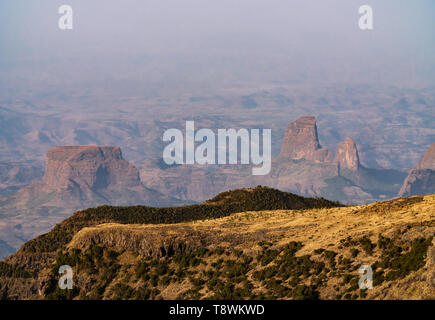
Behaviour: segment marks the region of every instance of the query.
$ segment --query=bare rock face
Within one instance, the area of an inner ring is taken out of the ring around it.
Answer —
[[[320,163],[325,162],[332,162],[332,153],[327,149],[321,147],[319,142],[315,117],[313,116],[304,116],[289,124],[285,134],[280,156],[289,158],[295,160],[304,159]]]
[[[349,169],[353,171],[358,171],[360,166],[360,162],[357,147],[355,143],[352,138],[347,137],[344,142],[340,142],[337,148],[336,154],[334,162],[336,162],[340,169],[345,168]]]
[[[140,185],[139,173],[137,169],[127,161],[122,158],[122,154],[120,148],[116,147],[102,146],[66,146],[64,147],[54,147],[48,151],[46,161],[46,170],[43,181],[46,185],[55,189],[67,189],[80,187],[83,191],[88,189],[95,190],[104,189],[110,187],[134,187]]]
[[[2,241],[9,246],[15,249],[22,245],[23,241],[32,238],[50,230],[53,226],[72,214],[77,210],[102,205],[124,206],[133,205],[168,206],[181,204],[184,202],[146,187],[141,182],[138,169],[122,157],[121,148],[108,146],[67,146],[63,147],[54,147],[48,151],[46,159],[46,170],[42,180],[20,189],[0,202],[0,258],[9,254],[10,250],[1,245]]]
[[[420,160],[418,164],[417,169],[428,169],[435,170],[435,143],[432,143],[430,147],[427,150],[424,155]]]
[[[424,155],[420,160],[418,164],[416,169],[412,169],[409,173],[404,182],[399,192],[398,196],[403,197],[415,195],[427,195],[435,193],[435,143],[433,143],[428,149]]]
[[[416,195],[427,195],[435,193],[435,171],[428,169],[423,170],[421,169],[412,169],[409,173],[404,182],[399,192],[399,197],[404,197]]]
[[[252,176],[250,167],[241,165],[231,166],[191,166],[187,165],[173,166],[167,166],[160,160],[148,161],[140,167],[140,172],[143,183],[148,187],[168,195],[176,195],[179,199],[201,202],[210,198],[223,191],[260,185],[271,187],[305,196],[316,197],[323,197],[340,201],[346,203],[366,203],[394,197],[397,193],[407,173],[395,170],[373,169],[364,167],[360,163],[357,147],[352,139],[348,138],[338,146],[337,155],[334,162],[330,150],[321,147],[318,138],[315,118],[311,116],[305,116],[289,124],[286,131],[282,148],[281,154],[272,161],[272,169],[269,175],[261,176]],[[305,159],[308,161],[293,161],[299,159]],[[347,169],[340,172],[340,166]]]
[[[160,194],[156,191],[146,188],[141,182],[138,169],[122,157],[120,147],[102,146],[63,146],[53,148],[48,151],[46,161],[46,170],[42,182],[32,184],[29,188],[18,191],[21,199],[27,199],[31,202],[44,203],[44,207],[66,207],[78,209],[104,204],[113,205],[144,205],[157,206],[173,204],[174,199]]]

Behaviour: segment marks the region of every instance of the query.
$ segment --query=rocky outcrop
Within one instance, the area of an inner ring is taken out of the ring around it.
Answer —
[[[403,197],[415,195],[426,195],[435,193],[435,143],[433,143],[428,149],[424,155],[420,160],[418,164],[416,169],[412,169],[409,173],[404,182],[399,192],[398,196]]]
[[[285,133],[284,140],[282,147],[280,156],[295,160],[303,159],[321,163],[326,162],[332,162],[332,153],[327,149],[321,147],[318,137],[316,121],[314,116],[304,116],[289,124]]]
[[[134,225],[104,224],[95,227],[85,228],[78,232],[67,247],[85,250],[96,244],[109,247],[119,251],[126,250],[138,252],[141,256],[149,256],[158,259],[169,255],[180,254],[186,252],[191,252],[205,245],[212,238],[211,235],[207,236],[197,230],[193,230],[187,227],[181,228],[177,226],[166,227],[164,226]]]
[[[337,148],[335,157],[334,162],[337,163],[339,170],[345,168],[353,171],[357,171],[360,167],[360,162],[357,147],[355,143],[352,138],[347,137],[344,142],[340,142]]]
[[[184,202],[144,186],[141,182],[137,168],[123,158],[120,148],[108,146],[66,146],[51,148],[47,153],[45,173],[42,180],[20,189],[0,202],[0,238],[11,247],[16,249],[26,240],[48,231],[57,223],[69,216],[76,210],[103,205],[127,206],[132,205],[167,206],[183,204]],[[0,258],[9,255],[11,250],[0,247]]]
[[[403,197],[415,195],[427,195],[435,193],[435,171],[428,169],[424,170],[416,169],[412,169],[409,173],[404,182],[399,192],[399,197]]]
[[[44,207],[66,207],[75,210],[103,204],[116,205],[129,205],[144,204],[152,206],[168,205],[172,204],[166,196],[159,195],[156,191],[144,187],[140,179],[138,169],[122,157],[122,153],[120,147],[102,146],[61,146],[50,149],[47,153],[45,174],[41,182],[35,183],[28,187],[17,191],[21,199],[26,201],[30,205],[44,201]]]
[[[334,160],[329,150],[320,146],[315,118],[311,116],[305,116],[289,124],[285,136],[281,154],[273,159],[271,173],[264,176],[252,176],[250,167],[241,165],[213,166],[188,165],[170,166],[165,165],[160,161],[148,161],[140,167],[142,181],[148,187],[169,195],[173,195],[184,200],[204,201],[220,192],[232,189],[251,187],[259,185],[271,187],[305,196],[316,197],[323,197],[348,203],[364,203],[378,201],[396,196],[406,176],[403,172],[395,170],[373,169],[361,166],[357,147],[352,139],[348,138],[338,146],[337,155]]]
[[[105,146],[63,146],[50,149],[47,153],[45,174],[41,182],[35,183],[28,187],[18,191],[19,198],[28,203],[44,203],[44,206],[65,207],[76,209],[104,204],[115,205],[127,205],[144,204],[155,206],[171,204],[168,197],[161,195],[157,192],[144,187],[140,179],[138,169],[122,157],[121,149],[117,147]]]
[[[43,181],[47,186],[56,189],[62,189],[79,188],[83,191],[88,189],[96,191],[102,189],[113,187],[122,188],[136,187],[140,185],[139,172],[134,166],[127,161],[123,159],[121,151],[119,147],[99,146],[65,146],[63,147],[54,147],[47,152],[46,165],[46,170]]]
[[[435,143],[432,143],[430,147],[427,150],[424,155],[420,160],[417,166],[417,169],[426,169],[435,170]]]

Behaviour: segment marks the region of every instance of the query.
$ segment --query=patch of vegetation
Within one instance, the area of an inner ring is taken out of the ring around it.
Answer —
[[[372,255],[373,254],[373,250],[376,246],[376,244],[373,244],[369,238],[368,237],[364,237],[359,241],[362,248],[368,255]]]
[[[293,296],[293,300],[316,300],[319,298],[319,294],[315,287],[311,286],[301,285],[295,289]]]
[[[389,213],[399,210],[408,208],[414,205],[423,201],[425,197],[421,196],[415,196],[411,197],[399,199],[395,199],[377,203],[371,205],[358,211],[362,214],[367,213],[376,213],[380,214]]]
[[[53,292],[48,293],[45,297],[45,299],[50,300],[71,300],[78,296],[81,290],[77,287],[73,287],[73,289],[69,290],[67,289],[63,290],[58,287],[56,287]]]
[[[14,266],[16,265],[11,265],[7,263],[0,261],[0,277],[15,278],[32,278],[34,275],[20,267]]]
[[[356,256],[359,254],[359,250],[355,248],[352,248],[350,252],[351,252],[351,254],[352,258],[358,257]]]
[[[344,247],[348,247],[353,246],[357,244],[357,242],[350,237],[352,236],[348,236],[346,239],[342,239],[340,242]]]
[[[277,250],[273,250],[265,249],[267,250],[263,250],[263,252],[257,256],[257,259],[259,263],[263,266],[265,266],[269,264],[271,262],[278,256],[279,252]]]
[[[421,269],[425,264],[425,260],[428,249],[432,242],[433,237],[428,238],[418,238],[413,241],[410,250],[401,255],[402,249],[397,247],[398,246],[391,245],[384,249],[384,259],[379,263],[375,266],[390,270],[384,277],[385,281],[390,281],[404,278],[412,272]]]
[[[58,273],[60,266],[64,265],[68,265],[72,267],[75,273],[86,273],[93,277],[97,284],[94,293],[94,299],[101,299],[101,294],[109,283],[117,276],[120,266],[117,262],[118,253],[110,249],[101,247],[102,246],[94,245],[84,251],[76,249],[69,251],[59,251],[56,258],[55,262],[51,268],[54,282],[52,281],[45,293],[47,299],[52,299],[56,300],[61,299],[71,299],[79,295],[80,289],[75,287],[71,290],[60,290],[57,284],[57,279],[60,277]]]
[[[137,261],[129,266],[120,266],[117,261],[119,253],[95,245],[84,251],[74,250],[59,252],[52,270],[54,275],[61,264],[71,265],[76,272],[85,274],[92,279],[88,283],[92,288],[74,288],[74,290],[59,290],[55,281],[47,292],[46,299],[100,299],[104,298],[115,299],[162,299],[161,292],[170,285],[181,286],[189,289],[180,293],[179,299],[287,299],[308,300],[319,299],[321,291],[332,277],[342,280],[334,286],[336,299],[365,299],[369,291],[359,289],[358,281],[360,276],[357,272],[360,263],[334,251],[322,249],[313,250],[313,255],[296,255],[304,245],[300,242],[292,241],[283,246],[275,245],[272,250],[270,244],[262,243],[262,250],[251,257],[241,250],[226,250],[222,248],[213,249],[201,248],[193,252],[167,256],[159,260],[148,257],[144,258],[136,257]],[[376,247],[382,251],[382,259],[373,265],[375,287],[385,281],[400,279],[424,266],[427,252],[433,238],[420,238],[407,245],[399,245],[398,241],[379,235]],[[365,240],[349,240],[350,246],[354,245],[373,248],[374,244]],[[351,256],[358,256],[359,249],[350,247]]]
[[[324,256],[327,260],[332,269],[335,269],[336,265],[335,258],[336,257],[338,253],[330,250],[325,250],[323,253]]]

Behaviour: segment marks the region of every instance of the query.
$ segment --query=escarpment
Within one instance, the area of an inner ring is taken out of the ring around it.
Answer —
[[[184,228],[176,226],[150,226],[132,225],[110,224],[105,224],[83,229],[77,233],[67,247],[83,250],[87,250],[94,245],[99,245],[119,251],[127,250],[136,252],[143,256],[148,256],[157,259],[187,252],[191,252],[207,244],[210,240],[207,235],[187,227]]]
[[[418,163],[416,168],[409,171],[408,175],[405,179],[401,188],[397,196],[404,197],[414,195],[424,195],[431,194],[435,193],[435,143],[432,143]]]
[[[434,233],[433,216],[435,200],[434,195],[396,199],[364,206],[326,207],[313,209],[245,211],[212,219],[206,214],[200,219],[172,224],[149,224],[130,219],[130,223],[105,223],[86,226],[75,231],[66,243],[60,242],[48,252],[38,252],[34,243],[1,262],[0,269],[0,296],[5,299],[242,299],[433,299],[435,295],[433,284],[433,237]],[[363,262],[373,267],[373,290],[360,290],[358,286],[359,268]],[[57,284],[60,276],[58,270],[63,265],[72,266],[74,274],[74,290],[59,290]],[[242,190],[235,193],[224,193],[207,203],[211,206],[220,206],[226,201],[241,202],[241,197],[259,190]],[[102,207],[100,214],[95,215],[91,212],[80,216],[80,221],[86,218],[104,217],[104,210],[110,216],[115,216],[109,207]],[[194,210],[193,206],[184,208],[184,213]],[[133,216],[140,220],[140,215]]]
[[[286,130],[280,156],[295,160],[304,159],[316,162],[331,162],[333,159],[332,153],[326,148],[322,148],[319,142],[316,121],[314,116],[305,116],[296,120],[289,124]]]
[[[47,152],[46,163],[46,171],[42,182],[53,189],[58,189],[79,188],[83,190],[89,189],[96,191],[100,189],[109,188],[135,187],[140,185],[139,173],[137,169],[127,161],[123,159],[120,147],[100,146],[64,146],[60,147],[54,147]]]
[[[16,250],[27,240],[49,231],[53,226],[72,214],[77,210],[103,205],[145,205],[157,207],[187,203],[155,190],[145,187],[140,179],[138,169],[123,157],[120,147],[87,145],[85,146],[60,146],[51,148],[47,153],[45,173],[42,179],[18,190],[0,202],[0,216],[2,217],[0,227],[0,258],[7,256]]]

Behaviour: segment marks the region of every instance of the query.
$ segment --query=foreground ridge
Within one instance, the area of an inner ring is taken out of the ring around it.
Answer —
[[[434,284],[435,279],[434,270],[435,254],[433,246],[435,195],[397,199],[368,205],[343,207],[320,199],[304,199],[287,193],[300,201],[297,208],[268,210],[264,208],[229,214],[213,218],[205,216],[201,219],[188,219],[178,223],[163,221],[157,210],[147,216],[154,220],[150,225],[138,222],[142,209],[165,210],[175,220],[179,209],[186,213],[201,205],[209,210],[214,207],[236,208],[247,205],[248,199],[253,206],[261,207],[261,195],[271,194],[268,206],[277,206],[279,202],[273,202],[284,194],[269,188],[259,187],[225,192],[199,206],[157,209],[136,206],[136,213],[126,217],[128,221],[114,222],[114,217],[121,217],[122,208],[103,207],[81,211],[63,222],[76,223],[67,241],[59,241],[56,247],[44,246],[40,238],[27,243],[18,253],[2,261],[0,277],[0,294],[7,299],[161,299],[367,299],[435,299]],[[57,288],[58,268],[65,264],[73,267],[75,290],[64,291]],[[374,276],[372,290],[360,290],[358,269],[362,264],[371,265]],[[307,209],[299,205],[305,200],[314,206]],[[53,233],[49,241],[56,241],[55,234],[62,240],[62,233]]]

